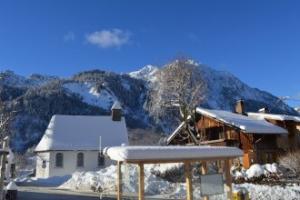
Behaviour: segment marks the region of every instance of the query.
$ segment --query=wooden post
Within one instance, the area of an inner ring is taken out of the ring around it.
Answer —
[[[141,200],[144,200],[144,165],[143,163],[139,163],[139,198],[137,199]]]
[[[192,181],[192,177],[191,173],[192,175],[191,171],[190,162],[185,162],[184,164],[185,168],[185,172],[186,184],[187,200],[193,200],[193,196]]]
[[[4,198],[4,184],[5,172],[6,162],[7,154],[5,153],[3,153],[1,157],[0,163],[1,161],[0,177],[0,200],[3,200]],[[4,139],[2,143],[2,149],[5,150],[7,149],[8,145],[8,137],[4,138]]]
[[[203,175],[207,174],[207,170],[208,172],[207,167],[207,163],[204,161],[202,161],[201,164],[201,174]],[[203,200],[209,200],[209,197],[207,196],[203,196]]]
[[[228,159],[226,159],[225,162],[225,176],[226,180],[225,180],[227,192],[227,199],[231,200],[232,198],[232,178],[230,172],[231,165],[231,161]]]
[[[121,172],[122,162],[120,161],[118,161],[117,168],[117,174],[118,178],[117,183],[117,200],[122,200],[122,170]]]

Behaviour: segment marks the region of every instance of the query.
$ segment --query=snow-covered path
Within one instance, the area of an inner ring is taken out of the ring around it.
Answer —
[[[101,199],[95,194],[83,193],[66,191],[62,190],[58,190],[54,188],[40,187],[20,187],[19,186],[18,199],[23,200],[97,200]],[[114,200],[114,198],[102,198],[102,200]]]

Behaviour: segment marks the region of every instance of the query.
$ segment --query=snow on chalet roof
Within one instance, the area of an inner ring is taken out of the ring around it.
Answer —
[[[121,121],[112,121],[111,116],[84,116],[62,115],[54,115],[51,119],[47,129],[44,135],[34,151],[64,150],[97,150],[106,146],[114,146],[128,143],[128,138],[126,125],[125,120],[122,116]]]
[[[235,147],[223,147],[219,146],[219,147],[213,146],[215,147],[209,146],[119,146],[117,147],[112,147],[105,149],[105,154],[109,156],[112,160],[121,161],[146,161],[144,162],[151,161],[174,161],[179,160],[179,161],[191,159],[197,160],[196,159],[202,160],[200,159],[219,158],[231,158],[243,156],[243,152],[239,149]]]
[[[262,113],[255,113],[249,112],[248,115],[249,117],[259,119],[270,119],[282,121],[292,121],[300,123],[300,117],[298,116],[287,115],[281,114]]]
[[[236,114],[228,111],[218,110],[214,110],[206,109],[198,107],[196,110],[197,113],[204,115],[217,120],[231,126],[238,128],[243,132],[247,133],[268,134],[287,134],[286,130],[278,126],[272,124],[268,122],[263,119],[259,119],[251,118],[247,116],[239,114]]]

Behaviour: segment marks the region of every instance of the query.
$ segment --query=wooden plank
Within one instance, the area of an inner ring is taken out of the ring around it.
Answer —
[[[203,175],[207,174],[208,171],[207,166],[207,162],[203,161],[201,163],[201,174]],[[203,196],[203,200],[209,200],[209,197],[207,196]]]
[[[226,160],[225,161],[225,182],[227,189],[226,187],[227,191],[227,199],[230,200],[232,199],[232,177],[230,173],[231,163],[232,162],[228,159]]]
[[[140,200],[144,200],[144,164],[142,163],[137,164],[139,165],[139,195],[138,199]]]
[[[122,200],[122,172],[121,170],[122,164],[123,163],[119,161],[117,167],[117,174],[118,178],[117,183],[117,200]]]
[[[193,195],[192,180],[191,169],[192,171],[190,164],[191,166],[190,162],[185,162],[184,164],[185,168],[185,172],[186,184],[187,200],[193,200]]]

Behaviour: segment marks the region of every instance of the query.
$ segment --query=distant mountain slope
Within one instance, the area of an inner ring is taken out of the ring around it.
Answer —
[[[129,73],[129,76],[134,77],[132,78],[140,79],[152,82],[156,80],[156,74],[159,70],[159,68],[152,65],[146,65],[146,66],[137,71],[136,71]]]
[[[138,71],[127,74],[119,74],[98,70],[88,71],[79,73],[70,78],[66,79],[52,76],[34,75],[27,77],[17,75],[11,71],[7,71],[0,73],[0,99],[5,102],[7,110],[17,110],[18,113],[12,127],[12,137],[11,146],[18,151],[23,151],[32,146],[38,143],[44,132],[52,115],[57,114],[88,115],[109,115],[111,106],[116,99],[122,104],[127,124],[133,134],[137,130],[152,130],[151,132],[163,133],[168,134],[179,124],[178,109],[165,106],[172,99],[172,87],[164,81],[167,75],[172,75],[172,70],[182,67],[193,71],[190,78],[183,84],[192,86],[186,88],[187,95],[194,93],[200,96],[197,105],[209,108],[232,110],[234,105],[235,101],[241,98],[245,100],[248,111],[255,111],[262,107],[268,106],[274,112],[278,113],[297,114],[295,110],[285,104],[276,97],[269,93],[250,87],[228,72],[220,72],[191,60],[188,60],[178,67],[179,63],[175,61],[159,68],[149,65]],[[173,80],[181,78],[174,75]],[[148,131],[144,131],[146,141],[147,134]],[[138,138],[144,138],[139,135]]]
[[[173,115],[178,116],[178,112],[170,111],[166,109],[162,109],[161,105],[163,105],[170,100],[170,85],[165,81],[166,77],[166,74],[170,74],[174,73],[174,69],[180,65],[181,67],[190,68],[192,71],[192,76],[185,82],[192,87],[185,88],[188,90],[188,94],[193,94],[195,93],[199,95],[199,101],[197,105],[208,108],[229,110],[233,110],[236,101],[240,99],[244,99],[246,103],[246,111],[256,111],[260,108],[267,107],[274,113],[282,113],[297,114],[294,110],[272,94],[255,88],[250,87],[228,72],[218,71],[207,66],[196,62],[192,60],[187,60],[183,64],[178,61],[170,63],[155,71],[155,74],[151,73],[150,74],[148,81],[151,81],[151,85],[149,89],[148,98],[146,103],[149,114],[155,121],[155,123],[161,123],[163,130],[169,132],[175,129],[174,124],[178,124],[178,119]],[[180,78],[174,74],[171,78],[171,80]],[[202,85],[199,93],[194,91],[200,88],[196,88],[200,85]],[[146,80],[147,75],[143,74],[143,80]]]

